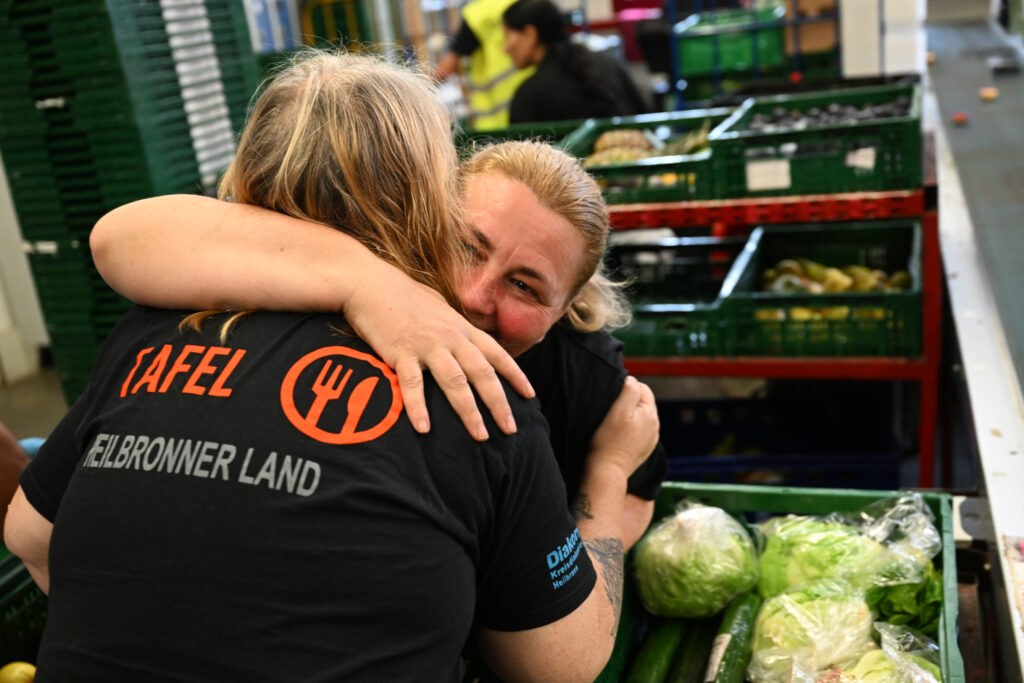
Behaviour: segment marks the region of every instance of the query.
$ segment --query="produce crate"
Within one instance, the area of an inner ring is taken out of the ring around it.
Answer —
[[[917,85],[909,84],[768,97],[749,98],[710,134],[716,191],[722,198],[791,195],[907,189],[919,188],[922,183],[922,149],[920,89]],[[818,117],[813,123],[802,117],[782,127],[770,125],[751,130],[750,125],[756,117],[797,112],[804,116],[812,110],[827,112],[831,105],[836,117]],[[868,106],[879,112],[898,102],[904,114],[871,119],[865,114],[842,116],[844,107],[855,107],[861,112]]]
[[[785,59],[782,19],[785,15],[785,7],[755,10],[729,9],[695,13],[675,25],[673,32],[676,43],[679,73],[685,78],[724,72],[747,71],[757,68],[781,65]]]
[[[833,489],[854,487],[865,488],[876,486],[895,488],[900,486],[900,458],[894,453],[860,453],[840,452],[836,453],[809,453],[785,455],[761,455],[739,454],[687,457],[668,457],[667,477],[671,480],[698,483],[807,486]]]
[[[864,356],[919,357],[922,346],[921,227],[919,221],[892,221],[759,227],[753,231],[743,252],[736,260],[722,290],[721,309],[725,334],[725,353],[731,356]],[[855,264],[889,272],[908,270],[912,282],[908,290],[795,294],[760,291],[763,271],[785,258],[804,258],[839,268]]]
[[[555,146],[560,146],[561,141],[587,121],[586,119],[575,119],[563,121],[537,122],[514,124],[505,128],[486,130],[481,131],[460,127],[455,130],[453,135],[456,146],[460,149],[471,150],[475,146],[511,140],[529,140],[533,139],[543,141]]]
[[[830,489],[665,482],[656,501],[654,521],[673,513],[675,505],[686,496],[705,504],[722,508],[739,519],[754,522],[769,516],[783,514],[825,515],[832,512],[851,513],[882,498],[900,495],[899,491],[848,489]],[[942,570],[943,608],[939,626],[940,667],[944,683],[966,683],[964,664],[958,648],[957,633],[958,598],[956,565],[954,548],[952,496],[946,493],[922,492],[921,496],[934,515],[942,541],[942,551],[934,563]],[[648,615],[635,598],[622,613],[618,637],[635,649],[647,625]],[[622,675],[629,663],[627,658],[626,664],[598,680],[606,681],[619,680],[610,674]],[[627,596],[632,590],[632,573],[626,568]],[[614,658],[609,665],[621,666]]]
[[[693,154],[657,156],[621,163],[587,166],[587,171],[598,180],[607,203],[616,204],[705,199],[715,197],[711,152],[706,149]],[[637,130],[648,131],[651,138],[663,142],[701,128],[706,123],[711,129],[726,120],[733,110],[728,107],[587,120],[559,145],[569,153],[583,159],[592,153],[596,140],[604,133],[615,130]]]
[[[614,243],[609,247],[607,260],[612,272],[616,277],[630,282],[633,316],[631,325],[616,332],[616,336],[624,342],[626,353],[632,356],[659,356],[718,355],[723,346],[718,299],[720,289],[744,243],[743,238],[656,238],[643,242]]]
[[[46,597],[35,583],[20,559],[10,554],[6,547],[0,545],[0,610],[3,616],[3,622],[0,628],[0,660],[4,663],[15,661],[35,662],[46,616]]]

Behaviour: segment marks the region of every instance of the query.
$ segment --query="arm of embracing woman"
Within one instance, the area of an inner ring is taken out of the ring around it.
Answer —
[[[49,586],[48,553],[53,524],[40,514],[32,505],[19,487],[9,505],[3,531],[3,540],[10,552],[21,559],[32,577],[43,592],[48,594]]]
[[[488,436],[473,393],[474,388],[503,431],[513,433],[516,426],[498,375],[508,380],[516,391],[530,398],[534,391],[520,368],[492,337],[473,326],[434,292],[372,254],[355,239],[328,226],[297,219],[255,206],[237,204],[194,195],[172,195],[141,200],[115,209],[99,220],[89,239],[98,270],[111,287],[135,302],[158,307],[194,309],[341,311],[357,333],[397,372],[408,416],[418,432],[429,431],[429,420],[423,396],[423,369],[430,370],[471,434],[479,440]]]
[[[657,441],[658,417],[651,389],[632,378],[628,378],[622,391],[593,440],[580,492],[572,506],[583,543],[597,571],[597,582],[586,601],[565,617],[543,627],[521,631],[501,632],[478,627],[476,631],[478,642],[489,663],[502,678],[509,681],[557,680],[562,681],[592,681],[601,673],[612,652],[621,614],[624,572],[627,478],[645,460]]]

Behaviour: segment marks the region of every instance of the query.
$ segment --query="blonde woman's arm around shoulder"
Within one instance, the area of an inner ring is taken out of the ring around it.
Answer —
[[[471,434],[479,440],[488,437],[472,391],[474,387],[502,430],[511,433],[516,427],[498,375],[507,379],[518,392],[530,398],[534,392],[522,370],[492,337],[471,325],[434,292],[372,254],[355,239],[335,229],[254,206],[237,204],[195,195],[172,195],[141,200],[115,209],[101,218],[91,233],[90,244],[98,270],[111,287],[137,303],[166,308],[343,312],[354,329],[397,373],[408,415],[417,431],[428,432],[430,424],[423,397],[423,368],[430,370]]]

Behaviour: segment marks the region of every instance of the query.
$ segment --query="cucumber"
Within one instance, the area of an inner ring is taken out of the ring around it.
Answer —
[[[714,617],[706,619],[689,620],[685,639],[677,650],[670,666],[666,683],[703,683],[711,648],[719,628],[720,618]]]
[[[733,598],[727,606],[712,647],[704,679],[704,683],[742,683],[751,655],[751,646],[755,621],[763,599],[755,593],[743,593]]]
[[[681,643],[686,632],[686,622],[680,619],[661,619],[655,622],[650,632],[642,643],[625,680],[629,683],[664,683],[675,652]]]

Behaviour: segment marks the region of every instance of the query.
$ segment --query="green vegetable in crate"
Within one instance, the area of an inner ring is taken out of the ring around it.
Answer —
[[[620,129],[607,131],[601,134],[596,140],[592,151],[595,153],[608,149],[617,148],[633,148],[645,151],[652,151],[653,147],[652,143],[642,131],[635,129]]]
[[[710,616],[720,611],[735,595],[753,588],[757,583],[757,563],[754,545],[746,529],[722,509],[684,500],[677,508],[676,513],[657,522],[640,541],[634,551],[635,582],[643,604],[648,611],[663,616],[697,618]]]
[[[754,683],[789,683],[793,681],[814,681],[819,674],[854,665],[864,653],[876,647],[872,637],[872,614],[860,591],[841,580],[824,579],[805,583],[766,600],[756,619],[750,664],[747,670],[747,678]]]
[[[585,158],[580,164],[585,168],[609,165],[619,163],[627,163],[651,156],[651,152],[638,148],[622,147],[606,148]]]
[[[942,683],[941,673],[938,667],[926,660],[908,655],[906,663],[902,665],[887,656],[883,650],[877,649],[868,652],[861,657],[853,667],[843,671],[834,670],[818,677],[816,683]]]
[[[708,147],[708,135],[710,131],[710,119],[706,119],[700,128],[688,132],[685,136],[669,141],[666,145],[664,149],[660,151],[659,155],[684,155],[697,153]]]
[[[833,670],[818,678],[817,683],[941,683],[942,679],[939,663],[939,648],[934,641],[905,627],[882,622],[875,622],[874,627],[879,634],[881,647],[865,653],[853,666],[843,670]]]
[[[861,265],[848,265],[842,268],[831,267],[805,258],[788,258],[779,261],[774,267],[765,269],[762,273],[761,282],[763,290],[775,293],[830,293],[852,291],[883,291],[906,290],[912,286],[912,278],[907,271],[896,271],[890,276],[882,270],[869,268]]]
[[[806,581],[823,578],[841,578],[866,588],[874,585],[874,576],[899,559],[880,543],[866,536],[856,527],[849,524],[806,516],[788,515],[767,520],[758,526],[766,539],[760,559],[759,591],[763,597],[770,598]]]
[[[713,645],[704,679],[704,683],[742,683],[751,655],[751,647],[756,619],[762,604],[762,598],[754,592],[737,595],[727,607]]]
[[[899,625],[905,625],[925,635],[933,637],[937,635],[942,608],[942,573],[928,562],[925,566],[925,578],[919,582],[874,587],[867,592],[867,600],[881,621]]]
[[[626,677],[626,683],[663,683],[666,679],[673,656],[687,632],[687,623],[679,619],[663,619],[656,622],[642,644]]]
[[[720,619],[716,617],[687,621],[687,634],[673,656],[670,668],[665,683],[704,683],[704,676],[712,646],[718,632]]]

